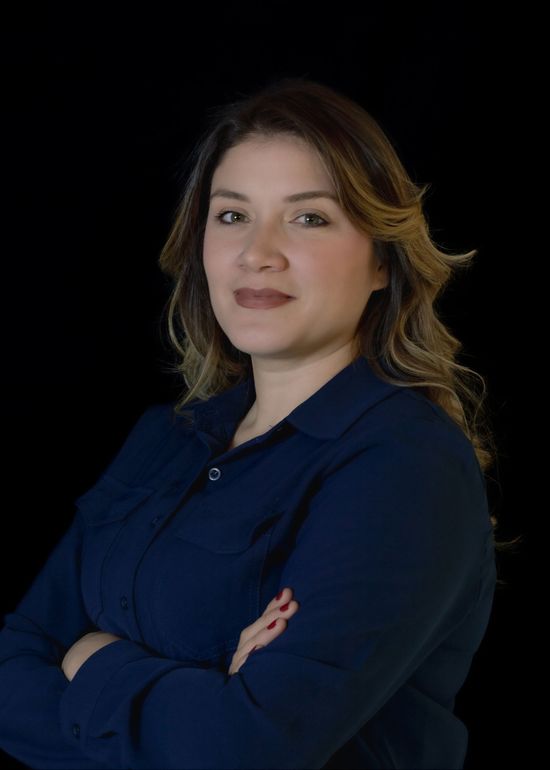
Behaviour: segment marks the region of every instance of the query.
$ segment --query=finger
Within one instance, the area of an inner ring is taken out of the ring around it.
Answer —
[[[244,648],[237,651],[234,655],[228,672],[230,675],[236,673],[242,666],[251,654],[263,646],[264,645],[253,645],[250,649],[246,650]]]
[[[251,651],[255,645],[265,646],[272,641],[286,629],[289,618],[299,610],[299,604],[294,599],[289,605],[288,610],[281,614],[280,610],[274,612],[266,618],[263,618],[264,624],[255,634],[242,643],[242,647],[245,654]]]
[[[238,672],[242,666],[246,661],[251,654],[256,651],[262,647],[262,645],[254,645],[248,652],[244,652],[237,655],[232,659],[231,665],[228,671],[229,675],[231,675]]]
[[[249,653],[256,647],[264,647],[271,643],[274,639],[282,634],[286,629],[288,625],[288,618],[280,616],[278,617],[274,617],[272,621],[257,632],[255,636],[247,643],[247,648],[249,648]],[[291,615],[288,611],[285,615]]]
[[[267,646],[271,642],[277,637],[283,633],[287,626],[287,622],[285,618],[280,617],[275,619],[275,623],[272,628],[264,627],[245,643],[241,644],[234,656],[229,670],[229,674],[236,673],[252,653],[259,648]]]
[[[286,587],[281,590],[279,597],[275,596],[268,604],[262,614],[265,615],[270,612],[277,607],[286,603],[290,601],[293,597],[293,592],[291,588]]]
[[[277,609],[286,605],[292,600],[292,589],[288,588],[283,588],[279,600],[276,596],[268,605],[260,617],[241,632],[240,639],[240,644],[248,642],[252,637],[256,633],[263,628],[268,617],[267,623],[271,622],[274,618],[273,613],[277,613]],[[287,610],[282,611],[288,614]]]
[[[249,655],[257,649],[266,646],[271,642],[285,630],[288,624],[288,619],[299,610],[299,603],[294,600],[289,603],[288,610],[284,613],[286,617],[280,614],[281,610],[272,612],[266,617],[262,616],[263,620],[263,626],[254,634],[244,641],[244,631],[241,635],[241,639],[239,646],[234,655],[229,670],[229,674],[236,673],[247,659]],[[258,623],[256,623],[246,629],[249,630]]]
[[[299,608],[299,603],[295,600],[291,600],[265,613],[253,623],[242,631],[240,637],[239,646],[244,645],[249,645],[250,641],[268,625],[279,618],[289,618],[296,613]]]
[[[289,617],[297,609],[295,600],[292,599],[293,592],[291,588],[286,587],[282,589],[279,595],[274,598],[267,606],[262,614],[255,623],[245,629],[246,633],[246,639],[250,638],[249,628],[251,633],[255,633],[263,627],[264,621],[270,622],[277,616],[279,610],[285,613],[285,617]]]

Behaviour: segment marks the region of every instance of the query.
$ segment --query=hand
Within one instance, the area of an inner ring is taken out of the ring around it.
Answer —
[[[234,654],[228,671],[229,675],[236,674],[254,648],[266,646],[286,629],[288,619],[298,611],[300,605],[296,600],[292,600],[292,588],[285,588],[280,599],[273,599],[267,606],[260,618],[243,630],[240,635],[238,647]],[[283,612],[279,610],[284,604],[289,603],[288,609]],[[276,625],[270,630],[266,627],[276,619]]]
[[[70,682],[73,679],[78,670],[89,657],[103,647],[122,638],[108,632],[98,630],[86,634],[74,643],[67,651],[61,664],[61,668]]]

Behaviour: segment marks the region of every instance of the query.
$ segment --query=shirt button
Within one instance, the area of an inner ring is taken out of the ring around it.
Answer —
[[[128,607],[128,600],[126,596],[122,596],[120,599],[120,604],[122,608],[126,610]]]
[[[210,480],[214,481],[219,479],[221,475],[221,470],[218,468],[211,468],[209,471],[208,475]]]
[[[80,728],[79,724],[75,723],[72,727],[72,732],[74,736],[78,738],[80,735]]]

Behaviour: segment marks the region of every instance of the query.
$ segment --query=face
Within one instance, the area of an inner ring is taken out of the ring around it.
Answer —
[[[210,193],[211,197],[204,238],[203,260],[212,306],[218,323],[236,348],[251,355],[252,359],[316,360],[352,342],[361,316],[372,291],[387,285],[387,274],[375,257],[371,238],[354,227],[336,200],[324,197],[287,201],[286,197],[309,191],[324,191],[335,194],[330,178],[316,154],[303,140],[288,136],[266,139],[249,139],[227,151],[214,173]],[[275,289],[293,298],[277,306],[244,307],[237,302],[236,290],[242,287]],[[216,194],[221,189],[239,193],[248,200]]]

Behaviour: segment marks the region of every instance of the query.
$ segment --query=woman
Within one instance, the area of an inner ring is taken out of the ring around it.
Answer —
[[[191,157],[187,185],[159,264],[173,280],[168,327],[187,389],[179,404],[156,404],[146,409],[97,483],[78,499],[74,521],[0,633],[2,703],[0,746],[34,768],[461,768],[465,757],[469,731],[453,713],[454,703],[487,628],[496,582],[494,519],[489,513],[483,472],[492,464],[491,435],[468,377],[476,374],[454,360],[460,344],[438,317],[433,304],[455,268],[467,266],[475,252],[450,256],[432,242],[422,210],[423,193],[410,179],[380,127],[361,106],[321,84],[297,77],[272,83],[258,93],[218,109]]]

